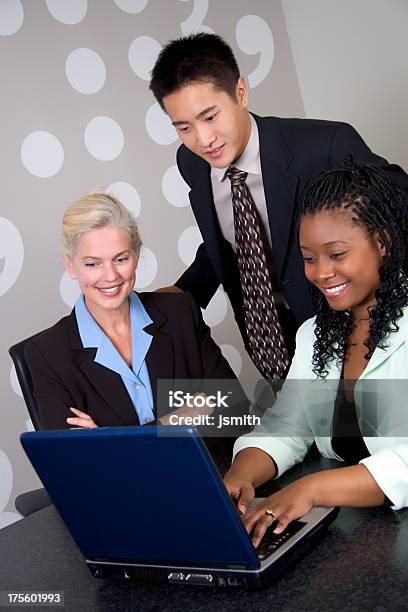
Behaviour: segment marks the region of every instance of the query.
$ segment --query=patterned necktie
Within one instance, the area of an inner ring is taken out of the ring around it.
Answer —
[[[231,181],[232,202],[233,206],[236,249],[244,307],[245,322],[252,360],[265,379],[277,379],[284,375],[289,364],[289,359],[280,323],[278,318],[261,230],[258,219],[258,213],[246,182],[247,173],[230,165],[225,174]]]

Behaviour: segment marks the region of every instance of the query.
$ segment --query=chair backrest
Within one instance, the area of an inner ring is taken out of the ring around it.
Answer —
[[[34,427],[37,430],[42,429],[40,425],[39,418],[38,404],[35,396],[33,382],[29,368],[25,358],[24,350],[27,343],[41,334],[46,330],[43,330],[11,346],[8,351],[14,364],[16,373],[26,405]]]
[[[41,331],[17,343],[9,348],[9,353],[14,364],[16,373],[31,420],[35,429],[40,430],[42,429],[39,422],[38,409],[38,404],[35,396],[33,383],[30,371],[25,358],[24,350],[27,343],[44,332]],[[24,517],[51,504],[52,502],[44,488],[19,494],[15,500],[15,507]]]

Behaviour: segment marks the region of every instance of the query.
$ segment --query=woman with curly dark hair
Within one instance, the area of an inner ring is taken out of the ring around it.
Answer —
[[[372,506],[386,504],[398,509],[408,506],[408,409],[406,401],[408,386],[408,203],[405,194],[381,170],[373,166],[356,164],[349,157],[340,169],[325,172],[308,184],[302,195],[298,217],[299,240],[306,276],[310,282],[317,314],[301,326],[296,337],[296,352],[286,381],[275,405],[267,410],[259,427],[237,440],[234,450],[235,459],[225,478],[226,487],[236,503],[255,545],[259,544],[267,528],[274,522],[276,534],[282,532],[291,521],[303,515],[315,506]],[[343,461],[344,467],[307,476],[273,494],[253,510],[246,510],[254,495],[254,488],[302,461],[313,440],[323,456]]]

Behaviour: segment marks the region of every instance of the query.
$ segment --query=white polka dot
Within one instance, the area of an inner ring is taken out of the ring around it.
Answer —
[[[239,20],[236,27],[236,37],[239,47],[248,55],[259,55],[259,63],[253,72],[248,75],[248,81],[251,88],[254,88],[264,80],[270,71],[274,57],[274,42],[272,33],[268,24],[265,20],[258,16],[254,15],[246,15]]]
[[[65,304],[69,307],[73,308],[75,304],[81,293],[80,288],[76,280],[72,279],[66,271],[62,276],[60,281],[59,288],[60,295]]]
[[[70,53],[66,61],[65,68],[66,75],[69,82],[74,89],[83,94],[92,94],[96,93],[104,86],[106,78],[106,70],[104,62],[96,52],[87,48],[77,48]]]
[[[224,292],[220,287],[218,289],[205,310],[203,312],[203,317],[205,322],[211,327],[213,327],[219,324],[224,320],[227,313],[227,308],[228,306],[226,297]]]
[[[1,529],[18,521],[22,519],[23,518],[20,514],[13,512],[4,512],[0,514],[0,529]]]
[[[10,380],[11,386],[13,390],[18,396],[23,397],[23,396],[19,382],[17,378],[16,372],[14,364],[12,365],[10,372]]]
[[[7,504],[9,500],[12,489],[13,480],[13,476],[12,467],[10,462],[7,456],[4,451],[0,450],[0,512],[2,512]]]
[[[135,14],[141,12],[147,6],[148,0],[114,0],[115,4],[122,10],[127,13],[131,14]]]
[[[180,257],[184,264],[188,266],[194,261],[196,254],[197,249],[202,242],[202,237],[199,228],[196,226],[191,226],[184,230],[180,236],[178,243],[178,252]]]
[[[118,123],[111,118],[106,116],[98,116],[91,120],[86,127],[84,136],[86,148],[93,157],[101,161],[111,161],[119,156],[124,146],[124,138],[122,130]]]
[[[0,5],[0,35],[11,35],[17,32],[22,26],[24,19],[24,11],[20,0],[1,0]]]
[[[189,186],[185,182],[180,174],[176,165],[174,165],[167,169],[163,176],[162,183],[162,191],[167,201],[172,205],[176,207],[184,207],[190,204],[188,195],[190,190]]]
[[[139,216],[141,209],[141,200],[138,192],[135,187],[128,183],[119,181],[111,184],[107,187],[106,192],[110,193],[115,196],[137,217]]]
[[[6,454],[0,449],[0,529],[20,519],[21,518],[19,514],[12,512],[3,512],[6,506],[9,501],[13,485],[13,473],[11,464]]]
[[[78,23],[85,17],[87,10],[87,0],[46,0],[47,8],[54,18],[60,22],[67,25],[73,25]]]
[[[194,0],[193,5],[192,11],[188,18],[181,23],[180,26],[181,31],[184,36],[201,31],[205,31],[205,26],[201,25],[206,16],[208,11],[209,4],[209,0]]]
[[[136,272],[136,281],[135,285],[136,289],[144,289],[153,282],[157,275],[158,269],[158,264],[157,259],[153,252],[148,247],[142,246],[138,264]]]
[[[160,107],[158,103],[154,103],[147,111],[145,119],[145,124],[147,132],[151,139],[157,143],[163,145],[169,145],[176,141],[178,137],[176,131],[169,118]]]
[[[233,346],[228,344],[219,345],[222,353],[228,362],[237,377],[240,375],[242,367],[242,358],[240,352]]]
[[[15,283],[22,269],[24,258],[24,247],[22,238],[16,226],[6,218],[0,217],[0,265],[0,296],[4,295]]]
[[[203,33],[207,33],[214,34],[215,32],[213,29],[206,25],[202,24],[194,30],[195,33],[199,33],[199,32]]]
[[[64,159],[64,150],[59,140],[51,133],[40,130],[32,132],[26,136],[21,147],[21,155],[22,161],[27,171],[33,175],[40,178],[48,178],[58,173],[63,165]]]
[[[150,81],[151,75],[150,73],[161,50],[161,45],[154,39],[148,36],[141,36],[133,40],[129,48],[128,57],[130,66],[134,73],[139,77],[147,81]]]

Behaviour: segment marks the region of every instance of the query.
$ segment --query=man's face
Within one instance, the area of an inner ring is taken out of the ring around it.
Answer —
[[[249,115],[247,108],[248,98],[245,80],[241,76],[237,83],[235,100],[227,92],[218,89],[211,83],[201,81],[192,83],[163,98],[164,107],[185,146],[194,153],[207,161],[212,167],[221,168],[226,168],[238,159],[242,153],[249,139],[251,129]]]

